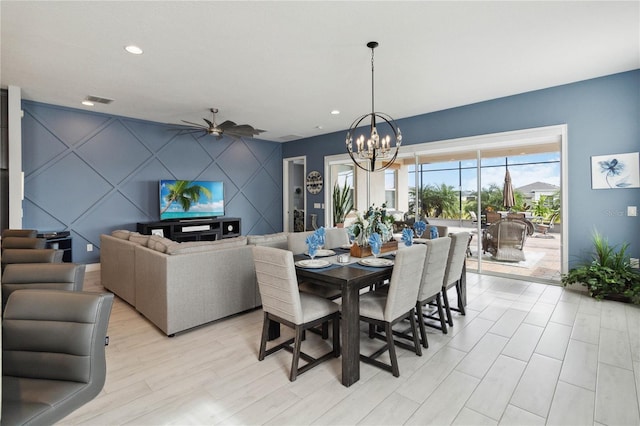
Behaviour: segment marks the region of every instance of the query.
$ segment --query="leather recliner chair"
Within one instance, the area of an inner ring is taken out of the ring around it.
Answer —
[[[27,264],[7,264],[2,275],[2,301],[4,306],[11,293],[20,289],[52,289],[72,291],[82,291],[86,266],[84,264],[62,263],[29,263]]]
[[[2,401],[2,425],[50,425],[63,418],[98,395],[104,386],[106,375],[106,361],[105,354],[106,334],[114,296],[110,293],[73,292],[56,290],[19,290],[12,293],[5,309],[2,327],[3,342]]]

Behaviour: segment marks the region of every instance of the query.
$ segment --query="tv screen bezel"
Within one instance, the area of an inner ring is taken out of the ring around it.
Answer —
[[[160,179],[158,182],[159,206],[160,221],[167,221],[175,220],[184,221],[192,221],[211,218],[221,217],[225,215],[226,207],[224,189],[224,182],[219,180],[197,180],[175,179]],[[204,211],[203,214],[199,214],[190,210],[188,211],[182,210],[175,212],[169,217],[167,217],[167,212],[163,212],[163,210],[166,205],[163,201],[163,187],[168,184],[173,184],[179,181],[186,181],[190,183],[199,184],[214,189],[213,187],[218,185],[221,187],[217,191],[221,193],[221,199],[214,198],[217,192],[212,192],[212,202],[218,201],[222,201],[222,212],[215,210]]]

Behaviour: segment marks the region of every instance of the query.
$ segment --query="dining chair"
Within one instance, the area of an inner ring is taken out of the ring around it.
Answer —
[[[421,339],[422,344],[424,348],[428,348],[428,342],[426,332],[425,325],[440,329],[445,334],[447,334],[447,329],[445,313],[443,309],[442,296],[442,282],[443,284],[451,243],[451,238],[447,236],[431,240],[425,242],[427,249],[420,287],[416,304],[416,310]],[[423,312],[423,307],[435,302],[437,309],[437,318],[431,314]],[[432,324],[430,321],[426,322],[427,319],[439,321],[440,325]]]
[[[328,359],[340,356],[339,331],[339,305],[327,299],[298,291],[297,281],[293,255],[290,251],[270,247],[254,246],[253,253],[256,275],[263,306],[264,316],[263,328],[258,358],[261,362],[265,357],[281,349],[285,349],[293,353],[289,381],[295,381],[297,376]],[[311,356],[301,351],[301,346],[305,331],[328,321],[333,321],[333,339],[331,351],[317,358]],[[293,338],[267,349],[267,344],[269,325],[271,320],[294,329],[295,334]],[[308,363],[303,366],[298,367],[300,357]]]
[[[451,240],[449,254],[442,287],[442,295],[447,317],[448,326],[453,326],[451,310],[455,310],[463,315],[466,315],[461,296],[461,280],[466,258],[466,251],[469,241],[469,232],[459,232],[450,234]],[[456,308],[451,308],[447,294],[447,290],[455,286],[456,288],[458,303]]]
[[[347,244],[349,244],[349,239],[347,231],[347,228],[327,228],[325,231],[325,242],[324,249],[331,249],[338,248]]]
[[[360,360],[367,363],[391,372],[396,378],[400,375],[395,345],[415,351],[418,356],[422,355],[418,334],[415,315],[415,306],[420,287],[427,249],[426,245],[421,244],[407,247],[397,251],[395,262],[387,293],[379,291],[368,292],[360,296],[360,320],[369,323],[369,337],[375,337],[386,340],[386,344],[381,348],[372,354],[367,356],[360,354]],[[413,348],[395,340],[392,327],[406,318],[410,318],[413,341]],[[390,359],[390,365],[382,362],[376,358],[388,350]],[[385,337],[375,332],[375,327],[384,327]]]
[[[329,299],[334,299],[340,297],[341,293],[339,289],[335,289],[307,282],[299,282],[299,290],[307,293],[312,294]],[[314,231],[306,231],[308,232],[290,233],[287,238],[288,249],[295,255],[303,254],[308,250],[306,240],[309,235],[313,235]],[[331,229],[327,229],[325,236],[325,247],[330,249],[338,247],[339,245],[329,247],[327,244],[329,242],[333,243],[339,239],[335,238],[329,239],[330,231],[334,231]],[[325,325],[322,332],[325,339],[328,335],[328,331]],[[348,237],[346,237],[346,230],[344,230],[347,241],[348,243]],[[335,230],[343,230],[337,228]]]

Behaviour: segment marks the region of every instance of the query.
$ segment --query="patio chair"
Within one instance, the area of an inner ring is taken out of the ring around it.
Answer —
[[[502,219],[486,228],[483,236],[482,245],[484,253],[489,252],[495,260],[511,262],[526,261],[523,250],[528,232],[528,226],[523,220]]]

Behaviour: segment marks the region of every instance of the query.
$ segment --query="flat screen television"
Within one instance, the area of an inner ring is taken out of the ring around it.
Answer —
[[[223,182],[219,181],[199,181],[177,180],[160,180],[159,185],[160,211],[160,220],[168,220],[193,219],[224,216],[224,191]]]

